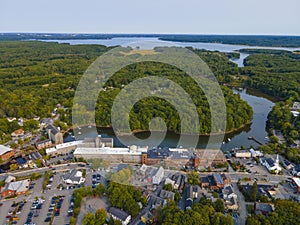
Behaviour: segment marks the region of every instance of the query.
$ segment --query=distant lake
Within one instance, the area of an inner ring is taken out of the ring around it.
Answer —
[[[101,39],[87,39],[77,40],[73,39],[69,40],[42,40],[40,41],[53,42],[64,43],[68,43],[72,45],[87,44],[98,44],[108,46],[118,46],[118,45],[126,47],[128,46],[132,47],[136,47],[138,46],[143,49],[152,49],[158,46],[176,46],[191,47],[199,49],[204,49],[210,51],[217,51],[229,53],[230,52],[235,52],[242,49],[263,49],[282,50],[291,51],[300,50],[300,48],[273,47],[252,46],[242,45],[236,45],[216,43],[192,42],[175,42],[159,40],[158,38],[132,37],[130,38],[123,38]],[[244,66],[243,61],[249,54],[244,53],[240,53],[240,59],[232,59],[231,61],[235,63],[240,67]]]

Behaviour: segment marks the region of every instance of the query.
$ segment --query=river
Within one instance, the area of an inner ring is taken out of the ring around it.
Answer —
[[[225,142],[223,143],[221,148],[225,151],[233,148],[242,146],[247,147],[258,147],[257,143],[247,138],[252,136],[262,143],[265,143],[267,134],[265,130],[265,125],[267,120],[267,116],[274,104],[274,103],[261,95],[256,93],[249,93],[248,90],[244,90],[239,93],[242,99],[248,102],[248,103],[253,109],[253,118],[252,123],[237,131],[225,136]],[[178,42],[171,42],[159,40],[156,38],[114,38],[110,39],[91,40],[87,39],[83,40],[46,40],[53,42],[76,44],[99,44],[109,46],[114,46],[118,45],[125,46],[138,47],[145,49],[151,49],[157,46],[189,46],[200,49],[205,49],[211,51],[232,52],[247,48],[256,49],[272,49],[293,51],[300,49],[290,48],[268,47],[236,45],[213,43],[200,43]],[[86,137],[96,137],[99,133],[104,137],[114,137],[114,146],[122,146],[122,145],[111,128],[104,128],[98,129],[98,133],[93,132],[91,128],[85,127],[80,130],[80,134],[76,133],[75,135],[77,139],[82,139]],[[180,136],[172,132],[167,132],[165,139],[160,146],[176,147]],[[236,63],[239,67],[243,67],[243,60],[249,55],[241,52],[240,57],[241,58],[230,60]],[[200,136],[197,148],[205,148],[208,140],[208,136]],[[142,139],[149,137],[149,132],[136,133],[136,137],[141,139],[141,143],[131,143],[137,145],[144,143]],[[193,137],[185,136],[186,144],[184,147],[188,147],[189,139]],[[70,141],[74,139],[68,134],[64,141]],[[153,137],[160,137],[162,133],[158,132],[154,132]],[[156,141],[150,140],[146,143],[150,146]],[[215,146],[219,146],[217,142]],[[233,92],[238,93],[238,90]]]

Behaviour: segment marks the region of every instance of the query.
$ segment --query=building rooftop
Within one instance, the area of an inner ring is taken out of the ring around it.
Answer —
[[[27,180],[23,180],[9,183],[7,187],[7,190],[12,190],[18,192],[24,192],[28,190],[29,188],[30,181],[28,178]]]
[[[12,150],[12,149],[3,145],[0,145],[0,155],[2,155]]]
[[[127,221],[126,220],[130,215],[126,212],[120,209],[114,207],[110,207],[108,211],[109,214],[113,215],[123,221]]]
[[[102,154],[109,154],[113,155],[124,154],[131,155],[129,154],[136,155],[141,155],[142,153],[138,151],[130,151],[130,149],[128,148],[115,148],[107,147],[103,147],[101,148],[76,148],[73,154],[75,155],[78,154],[92,155],[97,154],[101,155]]]
[[[170,191],[164,190],[162,189],[159,195],[159,197],[166,199],[174,199],[175,193]]]
[[[292,179],[299,188],[300,186],[300,178],[296,177],[293,177]]]
[[[224,182],[220,174],[218,173],[214,173],[213,176],[214,179],[217,184],[224,184]]]
[[[256,202],[255,205],[255,209],[256,211],[271,212],[274,210],[273,207],[273,205],[266,203],[262,203]]]

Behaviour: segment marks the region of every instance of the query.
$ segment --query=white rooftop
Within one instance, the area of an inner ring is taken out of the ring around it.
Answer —
[[[29,178],[28,180],[23,180],[9,183],[7,189],[9,190],[13,190],[17,192],[23,192],[28,190],[30,182]]]
[[[110,154],[114,155],[119,154],[135,154],[133,155],[141,154],[141,152],[139,151],[133,151],[128,148],[115,148],[107,147],[104,147],[100,148],[76,148],[73,154],[75,155],[78,154],[92,154],[90,155],[97,154]]]
[[[292,178],[294,182],[295,182],[298,187],[300,187],[300,178],[296,177]]]
[[[0,145],[0,155],[2,155],[12,150],[12,149],[3,145]]]

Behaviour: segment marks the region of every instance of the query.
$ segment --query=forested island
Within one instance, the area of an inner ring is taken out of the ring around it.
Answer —
[[[69,110],[59,119],[71,126],[71,114],[72,102],[79,80],[86,69],[97,57],[111,48],[98,45],[75,45],[30,41],[2,41],[0,45],[0,88],[0,100],[2,104],[0,109],[1,125],[0,129],[2,133],[9,133],[18,127],[7,122],[6,117],[15,117],[32,118],[36,115],[42,117],[49,117],[53,109],[59,103]],[[201,134],[206,134],[210,132],[210,116],[208,103],[202,92],[191,78],[178,69],[165,65],[148,62],[129,66],[118,71],[105,85],[110,88],[106,91],[100,91],[99,100],[96,106],[96,126],[111,126],[110,111],[114,99],[123,86],[138,78],[149,75],[163,76],[175,81],[190,95],[199,112]],[[168,129],[175,132],[180,132],[180,120],[176,112],[169,103],[161,99],[146,98],[135,105],[130,114],[130,124],[132,130],[147,130],[149,122],[154,116],[159,116],[165,119]],[[240,128],[251,121],[253,112],[249,105],[223,84],[222,88],[227,106],[227,126],[226,131],[231,131]],[[237,66],[228,60],[228,56],[224,53],[212,52],[201,50],[192,50],[197,54],[207,63],[221,84],[230,83],[238,72]]]

